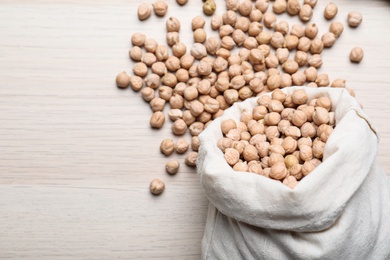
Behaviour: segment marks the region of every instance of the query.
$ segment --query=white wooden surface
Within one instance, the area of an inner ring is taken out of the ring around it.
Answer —
[[[169,0],[170,8],[167,16],[163,18],[152,17],[144,23],[137,22],[136,11],[139,1],[132,0],[98,1],[52,1],[2,0],[0,6],[0,259],[199,259],[201,242],[207,209],[207,203],[195,171],[182,164],[180,172],[174,178],[165,174],[163,165],[168,160],[159,153],[158,147],[162,139],[170,135],[169,122],[161,132],[149,129],[150,108],[141,99],[139,93],[118,90],[114,85],[115,75],[124,69],[130,71],[131,63],[128,58],[129,40],[133,32],[140,31],[164,43],[165,18],[175,16],[182,21],[181,40],[188,44],[192,42],[190,31],[191,18],[201,13],[201,1],[192,0],[184,7],[179,7],[174,0]],[[381,135],[378,158],[386,172],[390,173],[390,163],[387,155],[390,151],[390,48],[390,2],[383,0],[361,1],[333,0],[340,7],[336,20],[344,21],[349,10],[358,10],[364,15],[364,22],[358,29],[351,29],[346,26],[345,31],[334,47],[323,52],[324,64],[321,71],[329,73],[330,79],[345,78],[349,87],[353,88]],[[166,190],[159,198],[149,194],[148,183],[156,176],[166,182]],[[328,29],[329,22],[322,17],[323,8],[329,1],[319,1],[313,20],[319,25],[321,35]],[[361,45],[365,52],[364,61],[358,65],[349,63],[348,56],[350,48]],[[218,0],[218,12],[224,12],[223,1]],[[294,23],[299,21],[283,14],[282,18]]]

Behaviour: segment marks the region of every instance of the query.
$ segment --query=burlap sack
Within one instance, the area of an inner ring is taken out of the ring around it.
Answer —
[[[325,95],[331,98],[336,117],[336,127],[325,146],[323,163],[301,181],[293,190],[278,182],[253,173],[235,172],[225,161],[222,153],[216,145],[218,139],[222,137],[219,123],[231,117],[237,121],[243,108],[251,109],[257,105],[255,97],[234,105],[224,112],[223,116],[215,120],[200,136],[201,144],[197,166],[202,186],[210,202],[206,226],[202,244],[202,259],[366,259],[390,259],[390,181],[376,161],[378,139],[375,130],[355,99],[345,89],[323,88],[305,88],[310,99]],[[290,95],[297,87],[282,89]]]

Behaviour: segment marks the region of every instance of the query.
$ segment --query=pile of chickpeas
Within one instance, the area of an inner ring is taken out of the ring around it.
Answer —
[[[224,110],[237,102],[288,86],[331,87],[346,88],[345,79],[335,79],[331,83],[327,74],[317,72],[323,63],[321,54],[324,48],[331,48],[344,31],[343,22],[331,21],[328,32],[318,36],[318,26],[310,20],[318,0],[278,0],[274,1],[264,0],[226,0],[226,10],[222,14],[214,13],[209,20],[209,25],[201,13],[193,18],[191,24],[183,26],[177,17],[166,18],[166,43],[160,43],[138,31],[131,36],[132,47],[129,52],[129,57],[134,63],[132,70],[133,76],[123,72],[116,77],[116,83],[119,88],[131,87],[135,91],[140,91],[144,100],[148,102],[153,113],[150,119],[150,127],[159,129],[165,125],[167,116],[173,123],[171,127],[173,135],[182,137],[175,143],[172,139],[163,140],[160,147],[161,152],[169,157],[174,151],[180,154],[187,153],[185,164],[195,167],[199,142],[198,135],[216,118],[222,115]],[[138,17],[141,21],[149,18],[153,12],[160,17],[165,17],[169,5],[163,0],[157,0],[154,4],[142,3],[138,9]],[[350,27],[357,27],[363,21],[359,12],[350,12],[345,19]],[[337,6],[330,2],[323,11],[324,19],[331,20],[337,16],[338,10]],[[180,32],[184,30],[192,30],[194,43],[189,47],[180,41]],[[278,21],[278,14],[286,12],[292,16],[297,16],[301,22],[291,25],[282,20]],[[356,46],[350,53],[350,62],[360,62],[363,57],[363,50]],[[166,171],[170,174],[178,173],[180,163],[176,160],[166,163]],[[216,36],[207,35],[205,27],[210,25]],[[185,136],[189,131],[192,141],[186,141]],[[178,0],[178,4],[185,5],[188,1]],[[157,195],[162,192],[163,188],[152,192]],[[276,115],[271,114],[267,120],[273,120]],[[169,106],[169,112],[164,111],[165,106]],[[350,95],[354,95],[353,90],[349,89]],[[218,6],[217,10],[221,10],[224,6]]]
[[[322,161],[324,147],[335,126],[335,114],[331,112],[332,106],[331,100],[324,96],[308,101],[308,96],[304,90],[296,90],[290,95],[286,95],[282,90],[274,90],[271,96],[262,96],[257,101],[258,105],[252,111],[244,110],[238,123],[232,119],[225,120],[221,124],[221,130],[224,137],[218,140],[217,146],[221,149],[227,162],[235,171],[252,172],[272,179],[281,181],[290,188],[294,188],[302,178],[314,170]]]

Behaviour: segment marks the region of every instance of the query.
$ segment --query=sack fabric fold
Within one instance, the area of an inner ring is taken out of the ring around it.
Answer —
[[[378,139],[376,130],[357,102],[345,89],[325,88],[289,87],[281,90],[290,95],[295,89],[305,89],[310,100],[321,96],[328,96],[332,102],[332,109],[335,113],[336,126],[325,146],[323,162],[312,172],[301,180],[295,188],[291,189],[279,182],[253,173],[234,171],[226,162],[222,153],[217,146],[217,140],[223,137],[220,127],[222,121],[230,118],[238,121],[244,108],[251,111],[257,104],[255,97],[235,104],[206,128],[199,137],[201,142],[197,165],[198,172],[203,189],[210,202],[204,236],[202,243],[202,259],[390,259],[390,181],[376,161]]]

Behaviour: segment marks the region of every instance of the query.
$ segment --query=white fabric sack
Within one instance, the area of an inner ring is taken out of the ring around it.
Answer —
[[[291,189],[281,183],[253,173],[243,172],[235,172],[226,162],[216,143],[222,136],[220,125],[222,121],[231,118],[238,122],[243,109],[252,109],[257,105],[255,97],[235,104],[205,129],[199,137],[201,142],[197,165],[202,186],[210,202],[204,236],[202,243],[202,259],[335,259],[390,259],[390,181],[376,161],[378,139],[375,130],[355,99],[345,89],[329,88],[304,88],[310,99],[325,95],[331,99],[336,118],[336,126],[325,146],[323,163],[307,176],[303,178],[295,188]],[[301,87],[290,87],[282,90],[288,94]]]

